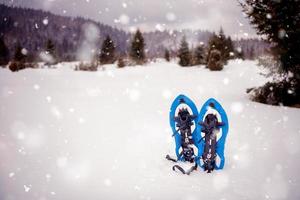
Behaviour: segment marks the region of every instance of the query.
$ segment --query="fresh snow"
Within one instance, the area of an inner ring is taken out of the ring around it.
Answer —
[[[299,174],[300,164],[300,128],[299,124],[300,110],[295,108],[270,106],[250,101],[245,91],[250,87],[262,85],[266,80],[261,76],[255,62],[234,60],[230,62],[222,72],[212,72],[202,67],[183,68],[174,63],[156,62],[146,66],[128,67],[119,70],[113,65],[107,65],[105,70],[94,72],[73,71],[74,63],[60,63],[58,69],[28,69],[14,73],[5,68],[0,70],[0,200],[6,200],[71,200],[124,199],[184,199],[188,200],[205,199],[300,199],[300,178]],[[195,101],[199,109],[208,98],[213,97],[219,101],[227,112],[230,124],[225,151],[226,161],[224,170],[218,171],[208,174],[199,169],[188,176],[172,171],[173,163],[165,159],[166,154],[175,155],[173,138],[168,119],[169,108],[173,100],[179,94],[185,94]]]

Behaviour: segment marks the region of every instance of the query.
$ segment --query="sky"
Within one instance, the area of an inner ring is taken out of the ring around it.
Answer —
[[[1,3],[12,5],[46,10],[60,15],[73,16],[81,16],[95,20],[119,28],[130,31],[139,28],[143,31],[147,31],[173,29],[196,29],[213,31],[217,31],[222,27],[226,34],[236,37],[251,37],[256,35],[254,29],[249,25],[248,20],[242,12],[242,10],[237,0],[0,0]]]

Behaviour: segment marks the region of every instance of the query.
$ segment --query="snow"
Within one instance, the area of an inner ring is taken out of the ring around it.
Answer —
[[[56,69],[28,69],[13,73],[6,69],[0,69],[0,127],[0,200],[8,200],[55,199],[59,200],[70,199],[76,200],[87,199],[244,199],[300,199],[300,178],[298,171],[300,167],[299,154],[300,128],[298,124],[300,113],[299,109],[294,108],[271,106],[252,102],[245,92],[246,88],[262,85],[267,79],[259,75],[260,70],[253,61],[238,61],[232,61],[220,72],[212,72],[202,66],[198,67],[182,68],[173,62],[167,63],[160,61],[143,66],[129,67],[118,69],[113,65],[105,66],[106,70],[95,72],[73,71],[74,63],[59,63]],[[199,107],[209,98],[213,97],[219,100],[227,112],[230,125],[225,151],[226,161],[224,170],[218,171],[208,174],[199,170],[188,176],[172,171],[173,164],[164,158],[166,154],[175,155],[172,134],[168,120],[169,108],[174,98],[181,93],[187,94]]]

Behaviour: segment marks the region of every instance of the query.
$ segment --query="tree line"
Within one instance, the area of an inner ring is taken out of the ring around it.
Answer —
[[[221,70],[223,65],[227,63],[227,60],[237,57],[237,56],[242,57],[242,52],[235,52],[232,41],[230,37],[226,37],[222,29],[221,29],[218,35],[214,34],[212,35],[207,48],[202,43],[194,49],[193,52],[189,50],[189,46],[185,37],[183,37],[177,54],[179,61],[178,65],[185,66],[183,67],[203,64],[207,64],[210,69],[215,70]],[[116,52],[116,44],[108,34],[105,38],[94,61],[98,65],[111,64],[118,61],[118,67],[123,67],[126,65],[143,65],[147,60],[145,50],[145,41],[141,31],[137,30],[133,36],[130,47],[127,54],[124,55]],[[26,58],[28,54],[27,50],[17,43],[10,67],[14,71],[29,67],[33,66],[26,62]],[[59,55],[58,56],[54,42],[50,39],[48,39],[40,56],[46,65],[52,65],[57,63]],[[10,60],[10,53],[4,41],[3,37],[0,37],[0,65],[7,65]],[[170,61],[170,52],[166,48],[165,57],[167,61]]]
[[[217,70],[222,70],[224,65],[226,65],[229,59],[239,58],[244,59],[244,54],[242,48],[235,49],[232,40],[230,36],[226,37],[222,28],[221,28],[218,34],[213,33],[213,34],[209,40],[207,47],[202,42],[194,49],[190,51],[188,43],[185,37],[182,38],[178,52],[179,61],[179,65],[184,66],[184,67],[198,65],[202,64],[207,66],[210,69],[214,71]],[[168,56],[169,52],[166,52],[165,55]],[[166,60],[170,60],[167,57]]]

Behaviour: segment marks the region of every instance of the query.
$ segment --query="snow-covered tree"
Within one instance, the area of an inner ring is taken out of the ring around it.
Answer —
[[[56,57],[55,46],[54,42],[50,39],[48,39],[45,45],[45,56],[49,59],[46,59],[46,64],[55,64],[56,62]]]
[[[100,55],[100,63],[103,64],[110,64],[114,63],[116,59],[115,56],[115,45],[113,41],[109,35],[108,34],[102,44]]]
[[[122,68],[125,67],[125,62],[123,58],[124,57],[119,57],[118,60],[117,64],[118,68]]]
[[[223,65],[221,53],[219,50],[215,49],[210,52],[210,58],[209,56],[207,67],[212,71],[219,71],[223,69]]]
[[[211,51],[216,50],[220,51],[221,55],[221,61],[225,63],[225,65],[230,58],[231,58],[230,53],[235,51],[234,50],[234,49],[232,41],[230,37],[226,38],[226,37],[222,28],[221,27],[218,35],[214,34],[212,36],[209,41],[208,48],[208,55],[207,60],[208,58],[209,60]]]
[[[254,60],[255,58],[254,47],[252,46],[249,51],[249,58],[250,60]]]
[[[130,50],[130,56],[133,61],[134,61],[138,64],[142,64],[144,63],[146,59],[145,52],[145,44],[143,36],[140,30],[138,29],[135,34],[132,40]]]
[[[9,50],[6,45],[4,41],[4,38],[2,37],[0,37],[0,66],[5,65],[7,65],[9,61]]]
[[[193,64],[196,65],[204,64],[205,62],[205,49],[203,44],[199,44],[201,45],[198,45],[195,49],[193,56]]]
[[[52,40],[50,39],[48,39],[46,43],[46,51],[50,54],[54,55],[55,51],[55,46]]]
[[[168,49],[167,50],[166,48],[164,57],[167,62],[171,61],[170,60],[170,53]]]
[[[235,56],[236,58],[244,60],[245,58],[244,50],[240,47],[239,46],[235,52]]]
[[[274,104],[294,105],[300,103],[300,28],[299,30],[300,24],[300,3],[296,0],[283,0],[279,1],[261,0],[260,1],[254,0],[246,0],[240,3],[244,11],[250,20],[250,22],[255,28],[258,34],[265,36],[267,41],[272,44],[271,52],[272,52],[275,61],[273,65],[275,65],[277,69],[274,75],[280,74],[281,78],[268,83],[261,87],[253,90],[253,95],[255,100],[265,103]]]
[[[189,66],[191,63],[191,55],[188,44],[186,40],[186,37],[184,36],[181,41],[180,46],[178,53],[179,61],[179,65],[184,66]]]
[[[25,49],[21,47],[20,43],[17,43],[14,56],[12,61],[9,66],[9,69],[14,72],[17,71],[21,70],[25,68],[26,68],[25,62],[26,56],[27,53]]]
[[[232,56],[232,53],[234,53],[234,46],[232,40],[230,36],[228,36],[225,41],[224,54],[224,59],[227,60],[234,58],[234,56]]]
[[[19,62],[25,62],[26,54],[25,56],[24,51],[20,44],[21,43],[17,43],[15,51],[14,58],[13,60]]]

